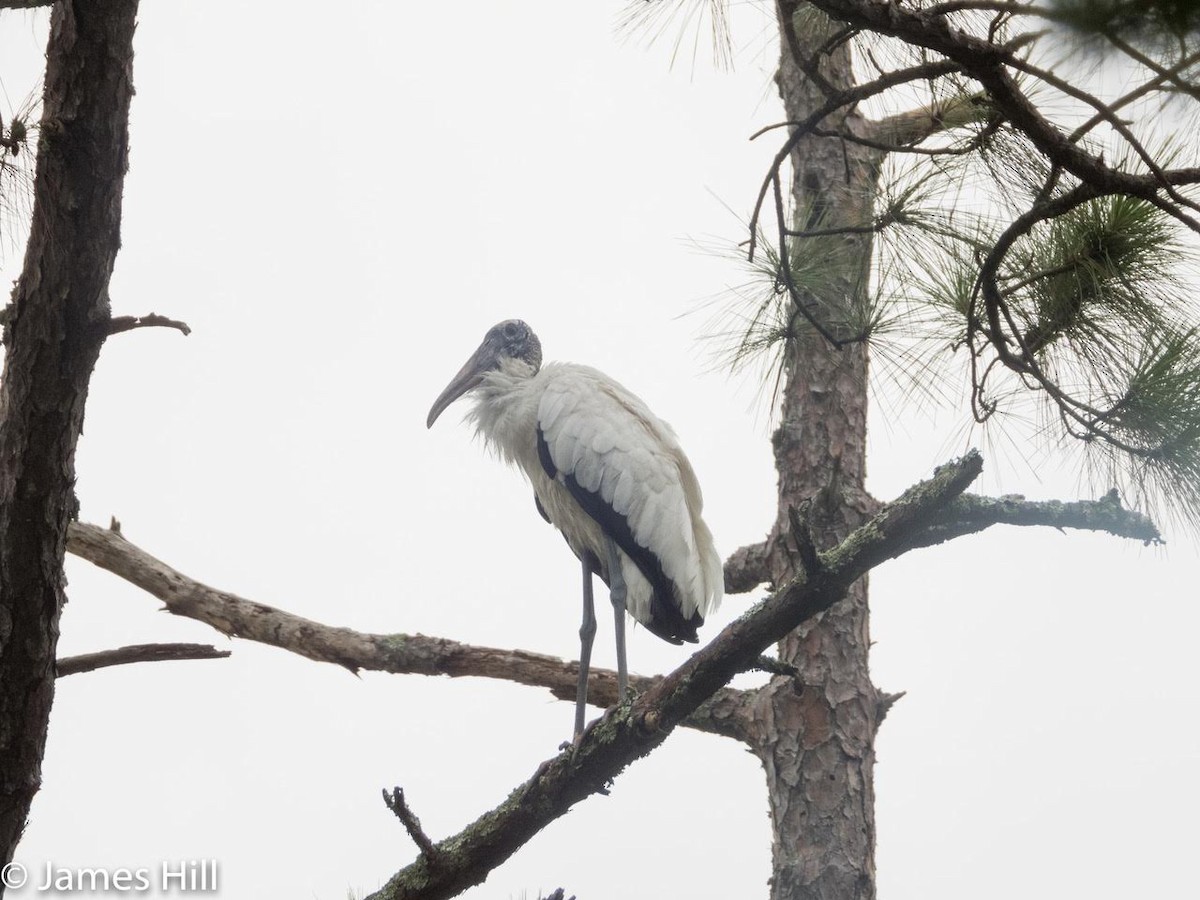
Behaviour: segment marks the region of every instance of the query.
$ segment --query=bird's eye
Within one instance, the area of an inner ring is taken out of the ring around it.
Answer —
[[[517,338],[520,333],[520,328],[516,323],[508,322],[503,327],[503,333],[504,337],[511,340]]]

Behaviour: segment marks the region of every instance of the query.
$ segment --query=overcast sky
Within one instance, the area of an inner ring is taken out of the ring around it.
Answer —
[[[473,442],[456,406],[427,432],[427,408],[492,323],[521,316],[538,332],[548,358],[594,364],[633,389],[676,428],[703,484],[707,517],[723,555],[762,537],[775,515],[768,417],[752,383],[716,372],[703,342],[704,302],[743,280],[737,265],[694,244],[733,243],[775,145],[746,136],[781,117],[773,86],[773,22],[758,6],[737,7],[735,71],[714,70],[706,51],[671,62],[670,40],[648,47],[614,33],[621,3],[397,4],[145,2],[137,35],[131,161],[112,297],[116,314],[160,313],[188,321],[193,335],[150,329],[112,339],[94,376],[77,472],[84,520],[121,519],[128,538],[198,580],[323,622],[375,632],[415,632],[575,658],[579,614],[577,562],[534,510],[528,486]],[[881,897],[933,900],[1180,895],[1194,879],[1200,726],[1195,710],[1198,565],[1194,537],[1178,532],[1159,550],[1094,535],[998,529],[887,563],[872,575],[874,680],[886,691],[905,691],[878,738],[878,866]],[[540,690],[495,682],[349,674],[157,612],[156,600],[72,558],[61,655],[149,641],[211,641],[234,650],[231,660],[124,667],[62,680],[52,718],[43,785],[17,858],[28,866],[157,866],[161,859],[219,859],[223,897],[338,899],[375,888],[416,853],[378,792],[401,784],[430,835],[442,838],[498,803],[570,734],[572,708]],[[766,897],[771,841],[758,763],[733,741],[683,731],[544,832],[467,897],[518,898],[562,886],[582,899]],[[881,401],[871,419],[870,489],[887,499],[974,443],[959,409],[920,413]],[[0,13],[0,104],[6,119],[40,76],[48,12]],[[1079,473],[1035,453],[1037,471],[982,444],[989,469],[982,490],[1069,499],[1094,495]],[[643,675],[669,671],[687,656],[639,628],[630,635],[630,668]],[[595,663],[612,666],[611,617],[602,603]],[[702,633],[712,637],[753,599],[734,595]],[[15,279],[22,254],[5,246],[4,277]]]

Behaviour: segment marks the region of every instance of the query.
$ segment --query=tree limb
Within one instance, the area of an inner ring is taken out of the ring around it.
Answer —
[[[210,645],[190,643],[157,643],[151,644],[131,645],[113,649],[61,658],[56,661],[56,673],[59,677],[93,671],[100,668],[143,662],[193,660],[223,658],[231,656],[230,650],[219,650]]]
[[[768,551],[767,541],[742,547],[735,551],[724,563],[724,589],[726,594],[745,593],[770,580],[767,555]]]
[[[1157,189],[1200,182],[1200,168],[1181,168],[1148,175],[1138,175],[1113,168],[1101,157],[1088,153],[1042,115],[1005,68],[1020,62],[1010,49],[952,27],[945,19],[922,10],[875,0],[812,0],[813,5],[837,20],[881,34],[898,38],[913,46],[935,51],[979,83],[984,88],[991,103],[1011,124],[1025,134],[1042,153],[1055,164],[1093,187],[1106,192],[1121,192],[1153,202],[1160,201]],[[1194,229],[1197,224],[1187,216],[1182,218]]]
[[[1122,507],[1118,491],[1114,487],[1101,500],[1068,502],[1054,501],[1029,501],[1017,495],[994,498],[965,494],[955,500],[946,507],[923,536],[921,546],[937,544],[964,534],[977,532],[996,524],[1023,526],[1044,526],[1106,532],[1114,536],[1138,540],[1148,545],[1165,543],[1156,525],[1145,514]]]
[[[110,320],[108,330],[108,336],[143,327],[167,327],[176,329],[182,332],[185,336],[191,334],[191,329],[186,323],[153,313],[142,316],[121,316]]]
[[[962,95],[936,101],[926,106],[890,116],[880,120],[865,123],[865,137],[882,144],[902,146],[916,145],[939,133],[987,120],[993,113],[985,94]]]
[[[227,635],[278,647],[316,661],[334,663],[354,672],[361,670],[454,677],[486,677],[549,689],[556,698],[575,702],[579,664],[543,654],[476,646],[424,635],[370,634],[326,625],[207,586],[186,576],[125,539],[118,529],[73,521],[68,532],[68,551],[118,576],[162,600],[168,612],[199,621]],[[749,701],[746,692],[726,688],[692,716],[686,725],[701,731],[746,740],[742,713]],[[603,708],[618,703],[617,680],[615,671],[591,668],[588,698]],[[630,675],[630,684],[638,691],[646,691],[661,679]]]
[[[532,778],[514,791],[507,800],[459,833],[438,843],[444,854],[443,864],[432,870],[423,856],[399,872],[367,900],[434,900],[451,897],[481,881],[535,834],[582,799],[601,790],[628,765],[661,744],[673,728],[760,653],[803,622],[821,613],[839,600],[851,583],[882,561],[906,552],[940,509],[961,494],[982,469],[982,458],[975,452],[939,469],[930,480],[916,485],[823,556],[817,573],[801,573],[780,591],[755,606],[675,671],[635,700],[611,709],[585,733],[579,745],[540,765]]]

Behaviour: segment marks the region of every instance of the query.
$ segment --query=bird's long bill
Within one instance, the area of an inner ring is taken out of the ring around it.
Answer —
[[[434,402],[427,417],[427,428],[431,427],[448,406],[461,396],[479,385],[485,373],[494,367],[497,361],[497,349],[485,340],[477,349]]]

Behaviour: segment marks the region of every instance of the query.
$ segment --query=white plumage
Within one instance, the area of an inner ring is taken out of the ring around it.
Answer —
[[[615,592],[625,587],[623,604],[638,622],[671,643],[697,640],[696,630],[717,606],[723,593],[723,569],[709,530],[701,517],[702,499],[698,481],[672,429],[652,413],[640,399],[606,375],[590,367],[560,363],[541,365],[541,344],[525,323],[513,320],[497,324],[430,410],[429,426],[456,397],[473,390],[476,402],[470,415],[480,436],[506,460],[519,466],[533,485],[539,511],[561,531],[585,569],[584,633],[588,625],[590,590],[586,580],[595,571]],[[618,666],[623,670],[623,634],[618,627]],[[615,584],[609,561],[615,557],[620,568]],[[585,636],[584,658],[590,650],[590,638]]]

